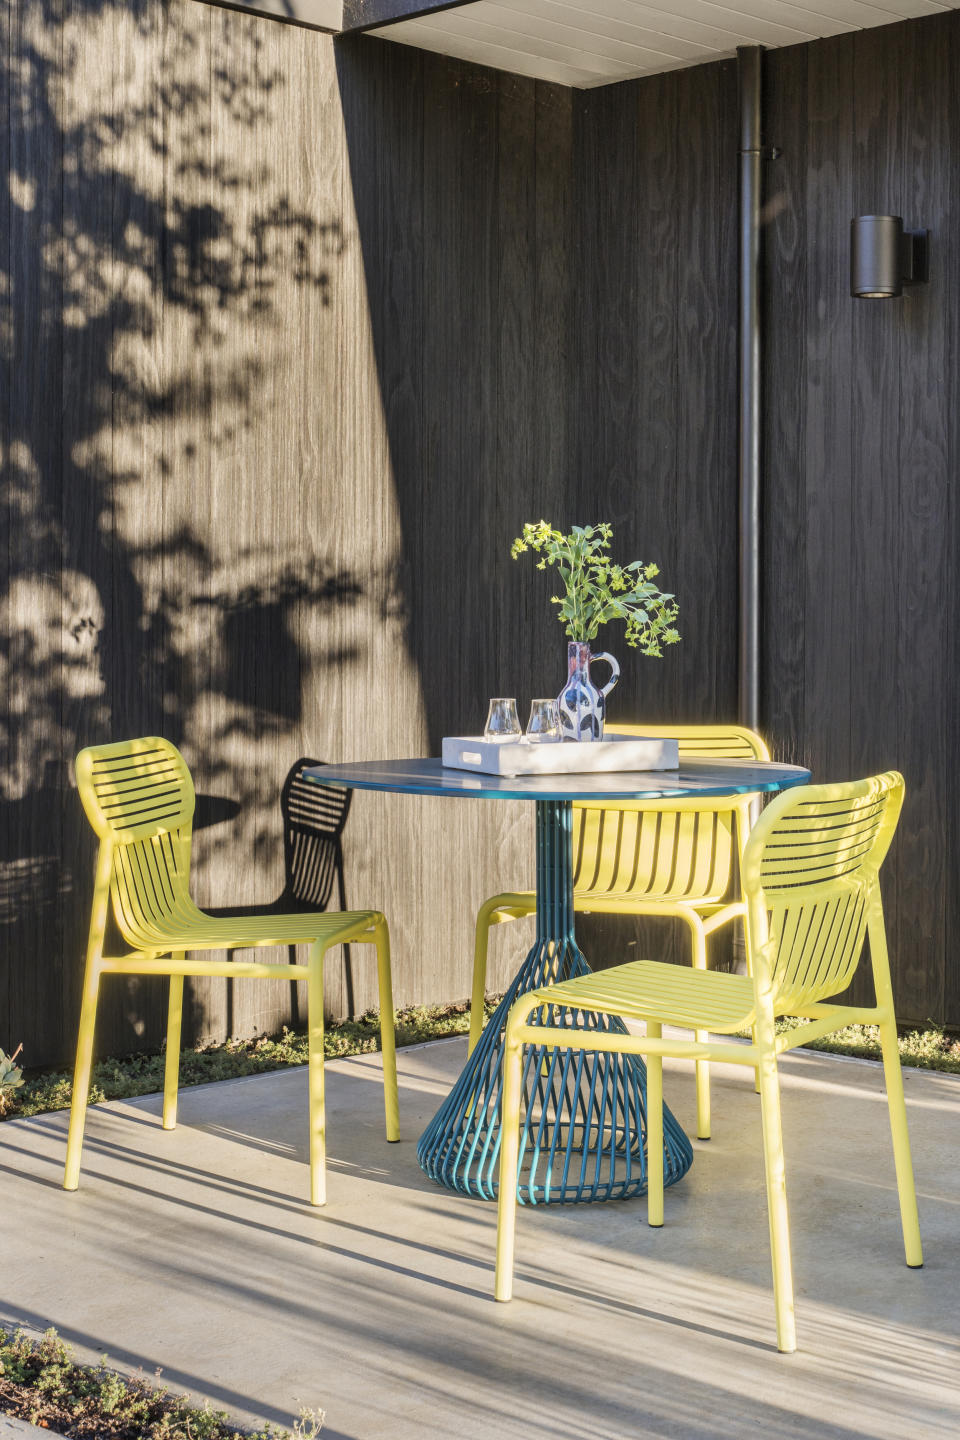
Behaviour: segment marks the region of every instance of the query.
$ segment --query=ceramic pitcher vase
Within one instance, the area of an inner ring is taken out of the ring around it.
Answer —
[[[604,651],[593,656],[588,642],[569,641],[568,646],[568,675],[564,687],[557,698],[562,740],[587,741],[602,740],[604,731],[605,698],[615,686],[620,676],[620,668],[614,657]],[[601,690],[592,682],[590,669],[592,661],[605,660],[612,672],[606,685]]]

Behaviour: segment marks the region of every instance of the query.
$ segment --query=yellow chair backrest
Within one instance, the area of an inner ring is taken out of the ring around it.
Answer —
[[[605,727],[605,733],[641,736],[655,738],[674,738],[678,740],[680,759],[732,759],[770,761],[769,749],[757,733],[747,728],[731,724],[698,725],[690,726],[619,724]]]
[[[714,802],[700,798],[690,800],[619,802],[607,806],[581,802],[574,805],[574,843],[575,887],[578,893],[633,898],[664,897],[696,903],[719,903],[729,892],[735,843],[735,821],[745,804],[740,797],[724,797]],[[750,730],[734,725],[692,726],[608,725],[607,733],[678,739],[681,759],[718,759],[769,760],[769,753],[763,740]]]
[[[184,758],[171,743],[156,736],[87,748],[77,756],[76,767],[79,794],[89,820],[111,857],[110,887],[115,916],[125,939],[136,948],[152,948],[158,930],[167,921],[193,917],[197,912],[188,892],[192,825],[195,803],[194,785]]]
[[[748,903],[750,944],[752,952],[763,946],[773,983],[775,1013],[784,1014],[838,994],[849,985],[860,957],[869,916],[869,904],[878,884],[878,871],[891,842],[903,803],[904,780],[897,772],[847,784],[808,786],[781,794],[766,810],[748,839],[742,862],[743,887]]]

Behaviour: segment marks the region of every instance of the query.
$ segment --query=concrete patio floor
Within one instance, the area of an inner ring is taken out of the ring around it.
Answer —
[[[55,1327],[88,1358],[105,1354],[243,1416],[287,1425],[302,1404],[327,1410],[323,1440],[521,1437],[688,1437],[703,1440],[758,1436],[955,1439],[960,1430],[960,1079],[926,1072],[905,1072],[927,1264],[909,1272],[903,1262],[881,1071],[873,1065],[799,1052],[783,1061],[784,1116],[801,1350],[790,1358],[775,1353],[757,1101],[746,1073],[715,1066],[714,1141],[698,1145],[691,1173],[667,1194],[666,1227],[649,1230],[643,1200],[519,1213],[516,1299],[502,1306],[491,1300],[495,1207],[440,1191],[417,1168],[415,1140],[465,1059],[465,1043],[458,1039],[400,1052],[402,1143],[388,1146],[383,1137],[378,1055],[328,1065],[329,1202],[322,1212],[305,1205],[306,1076],[299,1069],[183,1091],[177,1132],[160,1131],[158,1097],[95,1107],[90,1111],[80,1191],[69,1196],[59,1188],[67,1117],[57,1114],[0,1125],[3,1213],[0,1237],[0,1322]],[[667,1066],[666,1101],[689,1130],[694,1114],[692,1077],[684,1066]]]

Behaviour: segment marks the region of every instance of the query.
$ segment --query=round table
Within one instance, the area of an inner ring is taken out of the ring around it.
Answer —
[[[426,1173],[439,1184],[479,1199],[497,1198],[503,1033],[510,1006],[525,991],[590,972],[574,936],[573,801],[616,802],[771,793],[809,781],[810,772],[800,767],[738,760],[685,761],[674,771],[503,777],[445,768],[437,759],[407,759],[318,766],[303,773],[312,780],[355,788],[457,798],[530,800],[536,803],[536,940],[449,1094],[420,1139],[417,1159]],[[529,1159],[520,1177],[519,1198],[524,1203],[564,1203],[622,1198],[646,1191],[646,1071],[641,1057],[592,1052],[573,1069],[556,1061],[557,1052],[530,1045],[524,1067],[525,1116],[520,1149]],[[690,1142],[673,1115],[664,1107],[665,1184],[672,1184],[686,1173],[694,1157]],[[625,1033],[619,1017],[590,1017],[599,1029]]]

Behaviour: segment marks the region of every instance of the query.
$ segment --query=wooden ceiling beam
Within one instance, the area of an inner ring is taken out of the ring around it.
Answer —
[[[346,33],[355,33],[392,24],[423,17],[433,13],[462,7],[472,0],[433,0],[433,4],[421,0],[342,0],[343,6],[342,31]]]

